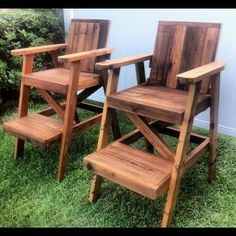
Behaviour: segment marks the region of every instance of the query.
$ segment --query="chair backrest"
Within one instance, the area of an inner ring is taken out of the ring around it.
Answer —
[[[156,42],[152,60],[150,78],[148,83],[174,88],[185,89],[185,87],[178,83],[176,79],[177,74],[214,61],[218,42],[221,24],[215,23],[189,22],[160,21],[158,27]],[[209,90],[209,78],[206,78],[202,84],[201,92],[206,94]]]
[[[107,43],[110,24],[110,20],[86,19],[72,19],[69,28],[67,39],[67,47],[65,53],[67,54],[85,51],[106,47]],[[94,72],[95,58],[90,58],[83,61],[81,71],[88,72]],[[65,64],[65,67],[68,67],[68,64]]]

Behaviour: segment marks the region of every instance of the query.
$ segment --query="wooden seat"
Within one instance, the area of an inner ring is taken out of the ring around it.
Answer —
[[[4,123],[4,130],[11,134],[22,139],[28,140],[34,143],[44,147],[48,146],[56,141],[60,140],[62,135],[63,125],[62,121],[58,121],[50,117],[47,117],[36,113],[32,113],[27,116],[21,117],[21,118]]]
[[[214,62],[220,31],[220,24],[214,23],[161,21],[158,25],[156,41],[153,54],[146,54],[105,61],[96,64],[97,70],[109,71],[107,96],[103,112],[97,149],[95,153],[85,157],[84,162],[88,169],[95,173],[91,186],[89,198],[91,202],[95,202],[99,196],[103,177],[115,182],[148,198],[155,199],[162,193],[167,191],[167,198],[163,214],[161,226],[165,227],[170,226],[175,207],[182,176],[187,171],[197,162],[204,153],[209,152],[208,180],[212,181],[215,177],[216,169],[216,148],[218,113],[220,76],[220,72],[224,69],[225,63],[220,61]],[[124,112],[132,123],[136,126],[136,129],[110,144],[110,135],[111,116],[115,109]],[[137,85],[133,87],[117,92],[118,81],[121,67],[131,64],[135,65]],[[194,116],[210,107],[209,137],[192,134]],[[141,137],[145,139],[147,153],[127,146]],[[166,142],[161,134],[169,135],[178,139],[175,152]],[[147,59],[151,68],[150,75],[146,79],[144,63]],[[191,152],[187,152],[189,141],[197,144]],[[159,155],[159,159],[154,153],[154,149]],[[178,124],[179,128],[171,127]]]
[[[107,74],[95,71],[95,62],[103,61],[109,58],[112,51],[112,48],[106,48],[110,24],[110,20],[94,19],[72,19],[67,36],[66,44],[59,44],[26,48],[11,50],[12,55],[16,56],[23,55],[23,63],[19,102],[18,119],[8,122],[3,125],[4,130],[17,137],[16,141],[14,157],[15,159],[23,155],[25,140],[43,146],[48,146],[59,140],[61,143],[57,177],[58,182],[63,179],[66,172],[70,144],[73,133],[77,132],[81,132],[95,125],[101,124],[101,117],[102,107],[92,104],[84,103],[84,100],[99,89],[103,88],[106,92]],[[28,111],[28,105],[31,88],[34,88],[49,105],[48,108],[38,112],[40,114],[33,114],[27,115]],[[55,68],[42,70],[35,72],[33,69],[34,56],[38,53],[46,53],[50,53],[55,66]],[[98,113],[80,122],[79,114],[77,108],[83,108]],[[120,137],[120,132],[115,111],[112,120],[114,137],[116,139]],[[52,95],[56,92],[64,95],[66,101],[60,102]],[[48,117],[55,114],[59,115],[60,122]],[[62,48],[64,50],[62,55]]]
[[[84,163],[87,168],[93,170],[94,172],[136,192],[152,199],[155,199],[163,193],[168,187],[171,175],[173,164],[171,161],[145,153],[129,146],[118,142],[114,142],[103,149],[88,156],[84,159]]]
[[[156,119],[160,119],[164,121],[169,122],[180,124],[183,119],[187,97],[187,93],[188,92],[160,86],[151,86],[147,84],[141,84],[143,85],[133,87],[111,95],[107,96],[107,102],[110,107],[133,113],[144,116]],[[209,107],[209,101],[210,103],[209,95],[205,94],[201,94],[198,99],[197,114],[203,111]]]
[[[26,85],[35,87],[48,90],[55,92],[66,94],[68,88],[69,82],[70,70],[65,68],[54,68],[56,69],[51,69],[49,70],[36,72],[29,74],[24,75],[22,78],[23,83]],[[100,85],[102,80],[100,75],[98,74],[89,73],[81,72],[77,87],[77,90],[81,90],[95,86]]]

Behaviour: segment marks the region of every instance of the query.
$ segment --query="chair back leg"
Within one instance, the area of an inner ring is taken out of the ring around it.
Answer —
[[[216,148],[217,134],[218,118],[219,98],[220,75],[221,74],[219,74],[215,76],[217,77],[211,79],[211,96],[210,115],[210,120],[209,139],[209,152],[208,171],[208,180],[211,181],[215,179],[216,175]]]

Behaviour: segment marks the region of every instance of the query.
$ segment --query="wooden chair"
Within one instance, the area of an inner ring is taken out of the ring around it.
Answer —
[[[167,190],[167,197],[161,226],[166,227],[170,225],[182,176],[205,152],[209,152],[209,169],[208,176],[209,180],[214,180],[216,169],[216,146],[219,96],[220,74],[224,67],[224,62],[214,62],[220,31],[220,24],[212,23],[182,22],[175,22],[161,21],[159,24],[154,53],[128,57],[120,59],[97,63],[96,68],[103,70],[109,70],[108,89],[106,93],[107,98],[104,107],[97,150],[95,153],[88,155],[84,160],[84,165],[95,173],[90,192],[90,202],[97,201],[102,181],[102,176],[148,198],[155,199]],[[109,144],[109,132],[111,121],[111,114],[114,109],[123,111],[138,129]],[[120,68],[130,64],[135,64],[138,85],[116,93]],[[199,135],[191,133],[194,116],[207,109],[210,106],[210,124],[209,137]],[[142,151],[128,145],[143,136],[152,145],[159,155]],[[160,133],[178,138],[178,143],[175,154],[164,141]],[[151,60],[151,68],[150,77],[146,82],[144,67],[144,60]],[[187,153],[188,141],[198,144],[193,151]],[[173,128],[173,125],[180,125],[180,129]]]
[[[94,67],[95,62],[103,61],[111,56],[112,49],[106,47],[110,24],[110,20],[90,20],[72,19],[68,33],[67,44],[60,44],[27,48],[12,50],[11,53],[16,56],[23,55],[23,64],[19,104],[18,119],[6,122],[3,126],[5,131],[17,137],[16,142],[14,158],[23,155],[24,145],[24,139],[44,147],[49,146],[57,141],[61,141],[60,155],[58,169],[57,180],[61,181],[65,174],[68,157],[68,152],[72,134],[83,131],[97,124],[100,124],[102,113],[102,107],[82,102],[89,96],[101,87],[106,88],[107,73],[97,72]],[[37,113],[28,114],[28,102],[31,87],[35,87],[42,97],[48,102],[51,107]],[[33,72],[33,60],[36,53],[50,52],[55,62],[55,68],[37,72]],[[98,114],[80,122],[79,117],[76,111],[76,107],[83,108],[98,113]],[[115,113],[113,113],[113,130],[116,138],[120,137],[119,127]],[[66,95],[66,100],[62,103],[58,102],[51,96],[53,91]],[[49,117],[55,114],[59,115],[60,120]],[[59,57],[61,49],[65,49],[65,55]]]

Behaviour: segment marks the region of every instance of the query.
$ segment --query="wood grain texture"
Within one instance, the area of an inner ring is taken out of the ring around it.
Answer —
[[[22,80],[21,81],[20,92],[19,103],[18,116],[19,118],[22,117],[26,116],[28,112],[28,105],[30,93],[30,87],[24,84]],[[23,58],[22,72],[22,76],[27,73],[31,73],[33,69],[33,65],[34,55],[32,54],[28,54],[30,55],[24,55]],[[14,159],[17,159],[18,157],[23,155],[24,149],[24,140],[21,139],[17,137],[15,143],[14,155]]]
[[[176,79],[176,75],[208,63],[214,61],[219,37],[220,28],[220,24],[208,23],[186,22],[166,22],[160,21],[158,27],[158,32],[153,56],[149,83],[175,88],[186,89],[186,85],[180,85]],[[209,76],[206,76],[205,81],[202,85],[201,92],[208,92]]]
[[[143,54],[134,56],[129,56],[124,58],[118,59],[109,60],[104,62],[96,63],[96,69],[113,69],[132,64],[136,64],[142,62],[146,60],[150,60],[152,56],[153,55],[149,53],[145,53],[147,54]]]
[[[179,74],[178,73],[177,78],[180,82],[185,83],[191,83],[196,82],[205,78],[212,76],[219,73],[219,72],[223,70],[226,64],[225,62],[221,61],[215,61],[196,68]],[[203,83],[205,79],[202,81]]]
[[[71,22],[68,33],[67,42],[68,46],[66,49],[65,54],[70,54],[88,51],[102,48],[106,48],[109,31],[111,21],[107,20],[89,19],[72,19]],[[82,61],[81,67],[81,71],[94,73],[95,58],[89,58]],[[59,59],[63,61],[74,60],[73,56],[68,58]],[[68,68],[71,66],[67,63],[65,63],[64,67]]]
[[[3,124],[3,129],[7,132],[21,138],[22,139],[27,140],[33,143],[35,143],[41,146],[48,146],[61,138],[63,123],[54,119],[35,113],[33,113],[28,115],[21,118],[15,120],[9,121]]]
[[[220,74],[216,74],[215,78],[211,78],[211,91],[210,89],[211,97],[210,116],[210,125],[209,136],[210,140],[209,147],[209,151],[208,176],[208,180],[211,181],[215,179],[216,177],[216,167],[217,147],[217,140],[218,120],[219,103],[220,89]]]
[[[58,61],[61,62],[72,62],[82,60],[84,60],[91,57],[95,58],[96,57],[105,55],[109,54],[114,50],[110,48],[100,48],[102,49],[97,49],[93,50],[85,51],[82,52],[69,54],[61,56],[58,57]],[[85,70],[83,71],[87,71],[89,70]],[[85,64],[86,60],[84,63]]]
[[[183,118],[187,96],[187,92],[179,90],[164,87],[160,86],[152,86],[145,84],[127,89],[111,95],[107,95],[107,102],[110,107],[122,110],[128,112],[136,113],[136,114],[166,121],[168,122],[180,124]],[[209,107],[209,96],[204,94],[199,96],[198,104],[197,113]]]
[[[25,85],[32,86],[38,88],[47,90],[61,93],[66,94],[67,92],[69,82],[70,70],[65,68],[56,68],[54,69],[53,69],[42,71],[27,74],[22,77],[22,81],[23,81]],[[99,74],[95,74],[91,73],[81,72],[80,75],[79,80],[77,83],[77,90],[80,90],[92,87],[101,84],[101,78]]]
[[[161,224],[162,227],[166,227],[170,226],[171,221],[175,208],[177,198],[179,190],[181,179],[183,172],[183,165],[186,159],[187,153],[187,147],[192,129],[193,119],[195,115],[197,107],[198,96],[201,88],[201,81],[194,84],[190,84],[189,89],[185,110],[184,117],[181,127],[181,130],[177,147],[173,169],[171,175],[171,179],[167,196],[167,200],[166,200],[164,212]]]
[[[78,62],[73,62],[71,66],[69,79],[68,84],[68,89],[67,93],[65,110],[64,117],[64,121],[62,133],[61,145],[60,150],[60,154],[58,166],[57,180],[60,181],[63,179],[66,172],[69,155],[69,148],[70,146],[73,129],[73,122],[75,115],[76,103],[77,91],[77,87],[79,79],[80,73],[80,65],[81,67],[80,61]]]
[[[48,45],[33,47],[19,49],[11,50],[11,55],[15,56],[22,55],[27,55],[39,53],[45,52],[54,51],[64,48],[68,45],[66,44],[54,44],[52,45]]]
[[[87,168],[93,170],[94,172],[136,192],[144,196],[148,197],[152,199],[156,199],[163,191],[167,189],[170,179],[173,163],[167,160],[149,154],[133,148],[121,143],[115,142],[98,151],[88,156],[84,159],[84,163]]]
[[[99,135],[97,147],[97,151],[105,147],[109,144],[110,138],[110,131],[112,119],[112,109],[108,107],[107,101],[105,101],[103,109],[103,113],[101,122]],[[116,68],[116,69],[109,71],[109,75],[108,82],[106,88],[106,96],[110,95],[111,94],[116,93],[117,89],[119,76],[120,72],[120,68]],[[96,202],[100,194],[100,192],[102,181],[102,177],[98,174],[93,177],[89,194],[89,201],[92,202]]]

